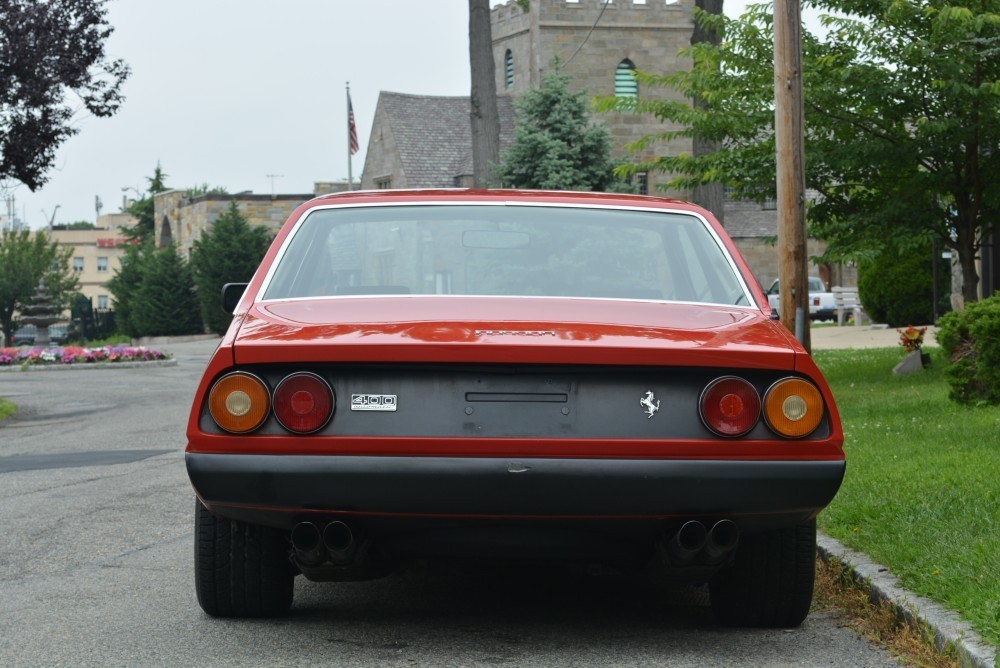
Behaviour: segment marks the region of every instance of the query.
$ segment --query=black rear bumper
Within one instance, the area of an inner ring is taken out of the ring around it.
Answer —
[[[526,459],[457,457],[345,456],[213,454],[187,453],[188,473],[200,498],[216,513],[245,521],[287,528],[304,517],[318,514],[399,519],[652,520],[688,517],[728,518],[738,522],[743,530],[802,523],[827,505],[837,493],[845,471],[845,461],[767,461],[619,459]]]

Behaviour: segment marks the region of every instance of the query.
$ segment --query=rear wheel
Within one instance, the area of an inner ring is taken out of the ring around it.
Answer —
[[[287,610],[292,603],[295,572],[289,558],[289,544],[286,536],[278,530],[213,516],[200,501],[196,501],[195,526],[195,583],[198,601],[203,610],[210,615],[220,617],[261,617],[277,615]]]
[[[719,572],[710,583],[711,606],[716,617],[720,622],[734,626],[771,627],[794,627],[800,625],[807,615],[811,604],[815,574],[816,526],[813,521],[804,525],[743,536],[741,540],[732,565]]]

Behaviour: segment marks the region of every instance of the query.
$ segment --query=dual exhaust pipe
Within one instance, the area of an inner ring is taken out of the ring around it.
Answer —
[[[343,521],[333,521],[321,528],[312,522],[300,522],[292,528],[291,539],[296,561],[303,566],[318,566],[328,561],[332,562],[336,565],[345,565],[353,562],[356,554],[356,542],[352,529]]]
[[[696,563],[711,565],[722,563],[738,544],[740,535],[738,526],[732,521],[724,519],[717,522],[708,530],[702,522],[695,520],[685,522],[666,544],[667,552],[672,566],[684,566]]]

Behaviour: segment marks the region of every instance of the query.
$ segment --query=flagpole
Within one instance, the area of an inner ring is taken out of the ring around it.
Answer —
[[[353,190],[352,177],[351,129],[350,122],[350,118],[351,110],[349,82],[346,82],[346,95],[347,117],[348,121],[347,126],[347,149],[348,171],[348,190]]]

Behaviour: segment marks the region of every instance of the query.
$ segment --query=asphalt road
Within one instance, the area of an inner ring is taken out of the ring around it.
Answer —
[[[896,666],[892,657],[854,634],[832,613],[814,612],[801,628],[792,630],[735,630],[714,625],[701,589],[672,590],[647,578],[502,565],[473,568],[434,564],[373,582],[316,585],[298,578],[292,613],[278,620],[230,621],[210,619],[198,607],[193,590],[192,541],[194,500],[183,466],[184,427],[194,389],[215,342],[164,345],[180,359],[174,368],[0,373],[0,394],[19,405],[18,415],[0,424],[0,666],[247,665],[430,666]]]

